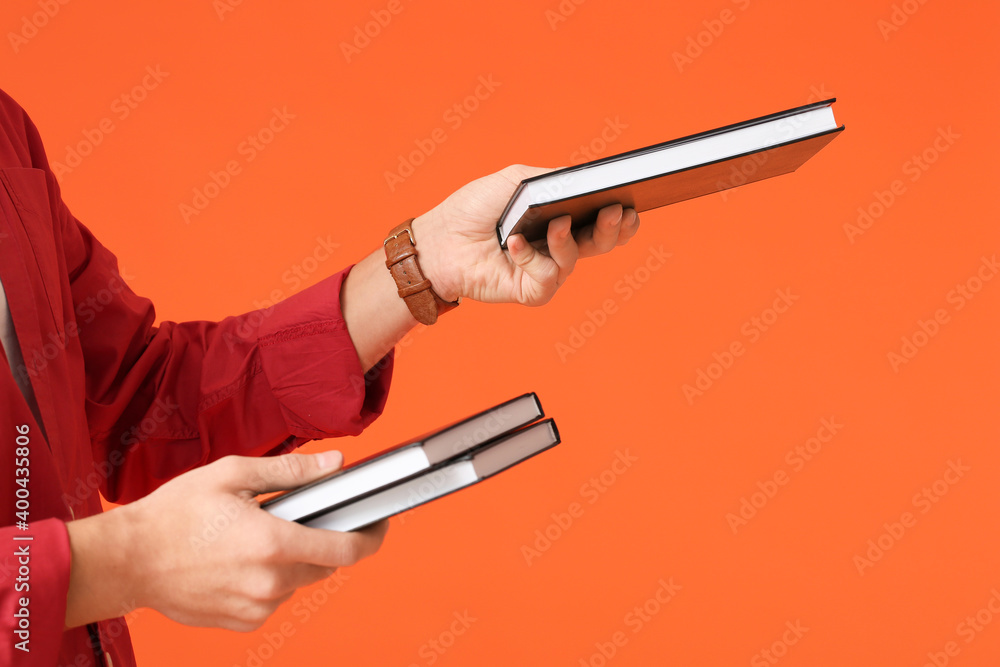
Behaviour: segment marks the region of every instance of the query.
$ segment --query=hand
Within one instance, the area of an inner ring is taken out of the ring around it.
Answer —
[[[118,589],[120,599],[132,601],[129,606],[152,607],[177,622],[197,626],[211,626],[243,631],[255,630],[298,588],[328,577],[339,567],[348,566],[378,551],[389,524],[386,520],[358,532],[344,533],[310,528],[274,517],[259,507],[256,494],[299,487],[340,467],[342,459],[339,451],[312,455],[291,454],[267,458],[229,456],[175,478],[144,498],[110,512],[69,524],[74,558],[67,613],[68,627],[123,613],[122,603],[104,602],[107,611],[85,608],[101,604],[92,596]],[[118,530],[98,530],[84,523],[118,514]],[[100,562],[117,551],[123,555],[118,563]]]
[[[512,236],[508,241],[509,254],[500,247],[495,230],[496,224],[507,202],[521,180],[553,170],[521,165],[513,165],[467,184],[413,223],[421,268],[440,297],[451,302],[460,296],[484,302],[513,302],[536,307],[547,303],[572,272],[578,258],[606,253],[616,246],[625,244],[637,232],[639,221],[637,213],[618,204],[606,207],[599,212],[596,223],[571,232],[571,218],[565,215],[549,222],[546,243],[528,244],[522,235]]]

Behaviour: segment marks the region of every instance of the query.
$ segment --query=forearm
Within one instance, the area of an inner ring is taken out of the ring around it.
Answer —
[[[129,555],[129,544],[138,537],[129,532],[129,510],[124,506],[104,513],[67,523],[72,556],[71,572],[67,600],[65,625],[68,629],[97,621],[121,616],[139,605],[133,583],[137,579],[132,569],[137,565]]]
[[[395,283],[385,264],[385,251],[380,247],[352,268],[344,282],[341,292],[341,307],[350,337],[356,349],[363,369],[367,371],[395,346],[405,334],[417,324],[403,300],[398,295]]]
[[[379,247],[355,266],[348,275],[341,290],[341,306],[349,334],[356,349],[363,368],[366,372],[388,353],[401,338],[417,324],[403,299],[399,297],[395,282],[385,264],[386,256],[384,248]],[[446,249],[449,232],[432,210],[416,218],[411,224],[421,272],[431,283],[436,294],[446,301],[456,301],[462,294],[459,278],[456,272],[456,257]]]

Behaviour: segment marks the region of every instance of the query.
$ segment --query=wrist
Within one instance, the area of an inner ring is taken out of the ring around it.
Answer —
[[[71,568],[65,620],[66,627],[75,627],[93,622],[123,616],[138,606],[145,606],[141,599],[135,568],[140,559],[133,552],[134,547],[140,540],[131,527],[133,523],[131,507],[123,506],[100,514],[66,523],[71,551]]]
[[[144,504],[141,500],[117,507],[113,511],[118,512],[114,544],[117,549],[118,555],[115,561],[117,574],[121,579],[121,591],[130,608],[153,607],[152,602],[149,598],[148,573],[150,553],[150,547],[154,536],[145,532],[152,528],[154,532],[157,523],[148,521],[143,512]]]
[[[446,302],[454,302],[463,296],[462,282],[453,258],[448,256],[446,249],[447,231],[437,221],[432,212],[428,212],[414,219],[411,225],[415,237],[414,244],[418,254],[418,261],[425,278],[430,281],[433,292]]]

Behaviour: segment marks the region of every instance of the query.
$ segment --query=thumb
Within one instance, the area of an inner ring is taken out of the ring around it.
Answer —
[[[512,261],[527,274],[538,286],[543,287],[554,280],[558,269],[553,259],[527,242],[521,233],[511,237],[508,241],[508,248]],[[541,291],[536,288],[535,292]]]
[[[286,454],[281,456],[256,458],[248,457],[235,457],[242,459],[242,465],[245,469],[245,474],[239,476],[236,481],[241,485],[241,490],[248,490],[255,494],[292,489],[312,482],[340,468],[343,462],[343,457],[340,451],[326,451],[311,455],[299,454]]]

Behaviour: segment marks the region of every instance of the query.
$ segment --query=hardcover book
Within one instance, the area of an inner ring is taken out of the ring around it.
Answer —
[[[427,470],[368,494],[354,498],[303,521],[306,526],[341,531],[355,530],[475,484],[551,448],[561,441],[553,419],[546,419],[490,442],[465,454],[443,462]]]
[[[475,451],[543,417],[544,412],[535,393],[527,393],[431,432],[377,453],[309,484],[268,499],[261,503],[262,508],[280,518],[302,522],[399,482],[438,468],[441,464]]]
[[[571,215],[574,228],[593,223],[600,208],[616,203],[641,212],[794,171],[846,129],[835,122],[832,107],[835,98],[819,102],[551,172],[523,180],[512,195],[497,225],[497,233],[501,246],[505,248],[510,235],[522,233],[529,242],[545,238],[548,221],[566,214]]]

